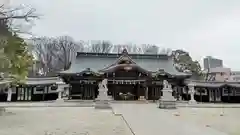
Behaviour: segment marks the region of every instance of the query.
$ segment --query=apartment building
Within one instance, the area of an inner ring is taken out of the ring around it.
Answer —
[[[223,67],[223,60],[215,58],[211,56],[206,56],[208,57],[204,58],[203,63],[204,67],[204,71],[205,70],[212,68]]]

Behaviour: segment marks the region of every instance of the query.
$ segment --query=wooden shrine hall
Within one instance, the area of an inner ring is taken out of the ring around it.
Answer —
[[[184,86],[184,80],[192,75],[180,72],[175,69],[174,64],[172,57],[167,55],[161,54],[156,55],[152,54],[129,54],[125,48],[121,54],[107,53],[100,53],[78,52],[76,58],[73,62],[69,70],[63,71],[59,74],[63,79],[66,83],[70,84],[69,98],[73,99],[77,99],[92,100],[96,98],[98,94],[98,83],[105,78],[108,80],[108,95],[113,97],[113,99],[118,100],[137,100],[141,99],[154,100],[158,100],[161,95],[162,84],[163,80],[167,80],[174,87],[177,89]]]

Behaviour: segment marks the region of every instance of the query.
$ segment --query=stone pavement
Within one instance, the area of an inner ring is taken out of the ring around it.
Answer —
[[[103,134],[106,135],[111,134],[132,135],[131,131],[137,135],[159,134],[163,133],[167,135],[236,135],[240,135],[240,121],[236,120],[239,116],[240,112],[239,104],[198,104],[191,106],[183,103],[179,103],[178,106],[182,106],[175,110],[164,110],[157,108],[157,103],[144,103],[116,102],[112,103],[113,113],[122,115],[113,115],[111,110],[106,111],[94,110],[93,105],[95,105],[93,101],[73,101],[69,102],[38,102],[26,103],[22,102],[8,103],[0,103],[0,107],[6,107],[6,110],[14,113],[4,116],[0,116],[0,135],[10,135],[15,134],[15,128],[19,135],[43,135],[80,134],[84,134],[88,131],[88,135],[99,135]],[[223,112],[224,116],[220,116],[221,112]],[[207,109],[203,107],[207,105]],[[177,113],[180,116],[176,116]],[[108,130],[105,131],[106,127]]]
[[[22,107],[24,108],[29,107],[92,107],[94,106],[94,102],[93,101],[89,101],[85,100],[86,101],[81,101],[77,100],[79,101],[67,101],[63,102],[53,101],[37,102],[0,102],[0,107],[12,107],[16,108],[17,106],[17,108]]]
[[[235,103],[199,103],[199,102],[196,104],[188,104],[188,102],[178,102],[177,105],[179,107],[183,107],[198,108],[240,108],[240,104],[238,103],[239,104]]]
[[[0,135],[133,135],[129,129],[122,118],[123,117],[113,115],[112,111],[100,111],[93,108],[85,108],[69,107],[71,108],[63,107],[53,107],[49,108],[45,107],[35,107],[30,108],[7,108],[7,112],[8,111],[12,112],[0,117]]]
[[[35,102],[0,102],[0,107],[93,107],[95,103],[91,100],[67,100],[62,102],[54,101]],[[215,103],[204,103],[192,104],[188,104],[188,102],[177,102],[177,107],[184,108],[188,107],[189,108],[240,108],[240,104],[218,103],[214,104]],[[154,103],[150,101],[149,102],[143,101],[111,101],[112,104],[148,104],[152,104],[156,105],[156,102]]]
[[[131,128],[135,135],[153,135],[157,134],[174,135],[228,135],[228,134],[217,130],[210,127],[207,127],[203,125],[198,125],[195,123],[193,123],[183,119],[179,119],[173,114],[177,113],[177,110],[164,110],[157,108],[157,106],[153,104],[143,104],[139,105],[135,104],[134,105],[128,104],[114,104],[113,109],[114,107],[114,112],[117,114],[122,114],[125,119]]]

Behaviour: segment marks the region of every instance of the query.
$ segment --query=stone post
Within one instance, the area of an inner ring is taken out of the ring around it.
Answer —
[[[12,95],[12,88],[10,87],[8,88],[7,101],[10,102],[11,101]]]
[[[64,101],[62,97],[62,94],[64,90],[64,85],[65,83],[61,81],[59,82],[57,82],[58,90],[57,88],[58,96],[58,97],[56,101],[62,101],[60,102]]]
[[[189,103],[191,104],[195,104],[196,102],[196,100],[194,98],[195,91],[194,86],[196,86],[192,83],[189,83],[188,86],[190,93],[191,100],[190,98]]]
[[[172,87],[169,83],[168,85],[168,83],[165,79],[163,82],[163,86],[164,86],[162,90],[163,94],[161,98],[159,100],[159,108],[166,109],[175,109],[176,107],[176,100],[172,95],[172,90],[173,92]]]
[[[96,101],[95,104],[95,109],[111,109],[111,107],[109,103],[109,101],[112,99],[107,95],[108,87],[107,89],[107,84],[108,80],[106,79],[105,79],[101,82],[100,82],[98,86],[99,88],[98,87],[99,94],[95,101]]]
[[[62,91],[60,89],[58,92],[58,100],[62,100]]]

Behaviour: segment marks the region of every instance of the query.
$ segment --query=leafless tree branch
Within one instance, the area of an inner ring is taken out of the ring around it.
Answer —
[[[2,20],[17,19],[23,19],[28,22],[29,21],[31,20],[29,19],[39,18],[39,15],[35,14],[36,13],[36,9],[32,8],[25,13],[18,15],[20,14],[16,14],[20,11],[24,9],[24,7],[18,7],[11,9],[5,9],[3,4],[1,7],[0,5],[0,21]]]

